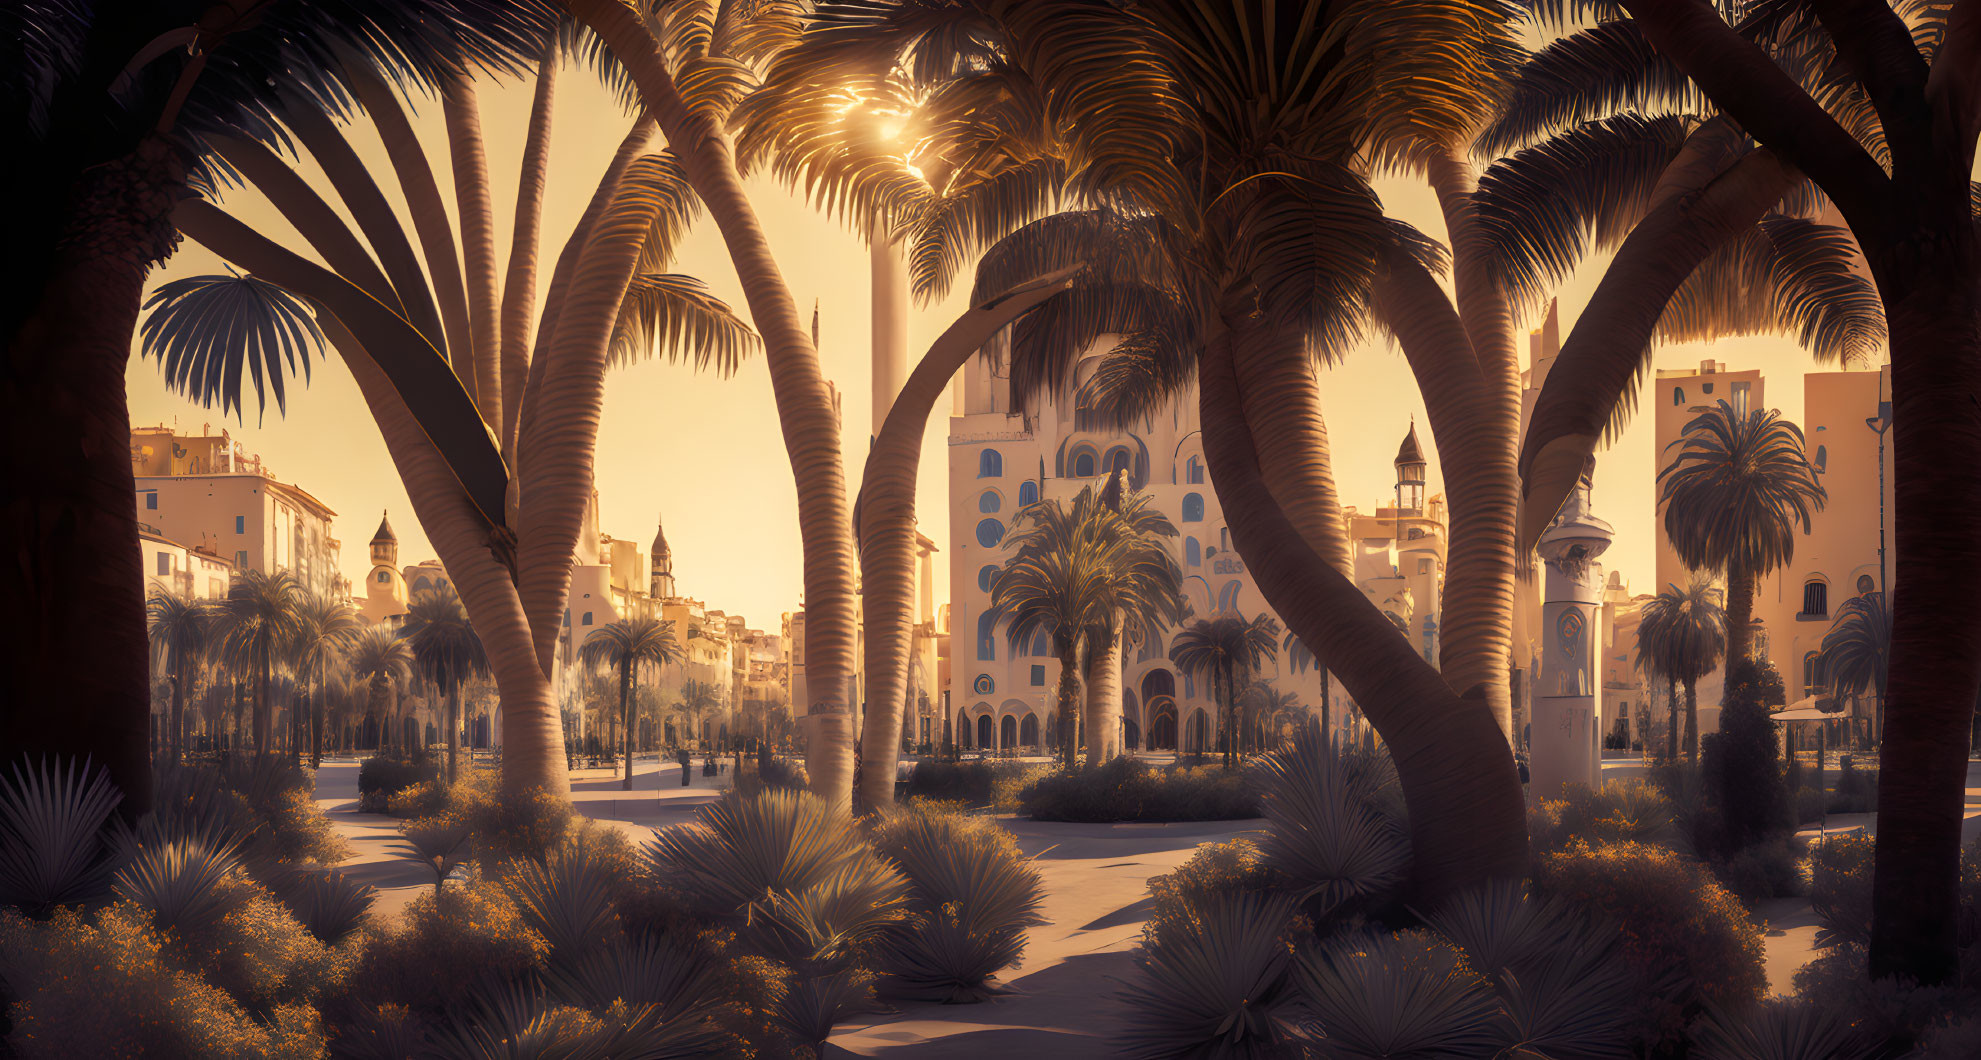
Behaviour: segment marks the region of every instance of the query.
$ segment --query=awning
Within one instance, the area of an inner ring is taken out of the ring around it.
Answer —
[[[1802,722],[1835,720],[1845,716],[1839,713],[1797,706],[1797,708],[1788,709],[1770,715],[1770,720],[1776,722]]]

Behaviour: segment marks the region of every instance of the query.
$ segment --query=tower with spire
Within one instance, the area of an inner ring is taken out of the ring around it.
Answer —
[[[1396,503],[1401,514],[1423,514],[1427,466],[1415,429],[1413,418],[1394,462],[1397,474]]]
[[[367,621],[379,622],[407,613],[409,596],[404,575],[398,564],[398,540],[389,523],[389,516],[382,512],[381,523],[369,543],[369,557],[373,566],[366,578],[360,612]]]
[[[675,598],[677,594],[672,569],[672,553],[664,533],[664,524],[657,517],[657,529],[650,553],[651,566],[650,583],[650,597],[657,601]]]

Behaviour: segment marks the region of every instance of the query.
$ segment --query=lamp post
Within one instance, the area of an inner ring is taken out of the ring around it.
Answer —
[[[1864,422],[1878,437],[1878,461],[1879,483],[1878,489],[1879,561],[1878,584],[1887,601],[1891,599],[1886,581],[1887,546],[1886,539],[1885,470],[1886,438],[1892,424],[1892,405],[1881,392],[1878,416],[1866,418]],[[1881,695],[1871,738],[1874,747],[1881,738],[1884,703]]]

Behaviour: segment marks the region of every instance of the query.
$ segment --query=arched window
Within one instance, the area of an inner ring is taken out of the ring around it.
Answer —
[[[1238,595],[1242,584],[1235,580],[1226,584],[1220,591],[1218,606],[1218,611],[1230,611],[1236,608]]]
[[[1673,391],[1673,406],[1683,406],[1685,403],[1685,395],[1682,387],[1675,387]]]
[[[1003,476],[1001,455],[996,449],[986,449],[980,451],[978,478],[998,478]]]
[[[1804,690],[1806,691],[1823,686],[1825,682],[1825,670],[1820,652],[1812,651],[1805,654],[1803,662]]]
[[[1037,657],[1048,657],[1052,655],[1051,637],[1042,629],[1035,637],[1031,645],[1030,654]]]
[[[1827,616],[1829,611],[1827,603],[1827,582],[1813,578],[1805,582],[1803,589],[1803,603],[1801,615],[1806,616]]]
[[[581,625],[588,626],[593,625],[593,612],[587,611],[582,614]]]
[[[1875,591],[1875,581],[1869,574],[1858,576],[1856,583],[1856,590],[1859,595],[1866,594]]]
[[[1118,447],[1107,454],[1102,471],[1104,475],[1111,476],[1118,470],[1132,473],[1132,459],[1129,450],[1124,447]]]
[[[1184,698],[1189,699],[1195,697],[1194,673],[1188,670],[1183,671],[1184,687]]]
[[[382,584],[389,583],[390,579],[390,572],[381,569],[376,575],[376,581]]]
[[[1027,714],[1020,726],[1019,739],[1019,746],[1039,746],[1039,727],[1036,715]]]
[[[977,626],[977,659],[984,661],[995,661],[995,614],[988,612],[979,615]]]
[[[998,520],[986,518],[978,523],[975,532],[978,543],[987,548],[994,548],[999,546],[1005,533],[1004,525]]]
[[[1205,506],[1204,499],[1200,493],[1193,492],[1185,495],[1182,506],[1182,522],[1200,522],[1204,520]]]
[[[1018,729],[1016,719],[1011,715],[1005,714],[1000,722],[1000,748],[1010,748],[1018,746]]]
[[[1205,480],[1204,464],[1197,456],[1193,455],[1186,461],[1186,484],[1203,484]]]
[[[1827,457],[1827,449],[1825,445],[1818,445],[1813,462],[1813,466],[1816,471],[1820,473],[1826,471]]]
[[[980,513],[991,514],[999,512],[1001,508],[1001,496],[994,490],[986,490],[980,495],[979,502]]]
[[[1202,555],[1201,545],[1195,537],[1185,537],[1185,559],[1187,567],[1196,567],[1201,565]]]
[[[1021,508],[1038,503],[1039,497],[1039,488],[1036,482],[1026,481],[1020,484],[1018,495],[1018,502]]]
[[[1072,463],[1072,477],[1081,478],[1088,478],[1096,476],[1096,454],[1092,449],[1083,447],[1075,452]]]
[[[977,580],[981,591],[988,593],[993,591],[996,577],[999,568],[993,565],[986,565],[980,569]]]

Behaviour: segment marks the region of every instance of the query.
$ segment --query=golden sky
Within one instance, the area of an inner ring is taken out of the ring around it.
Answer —
[[[782,445],[766,371],[759,355],[728,379],[655,360],[610,373],[595,469],[603,532],[648,543],[657,515],[664,515],[680,590],[767,630],[800,601],[800,559],[794,484]],[[433,556],[354,382],[335,354],[316,364],[309,387],[291,386],[286,417],[272,406],[259,418],[250,400],[244,425],[166,391],[156,364],[136,358],[127,374],[133,424],[174,423],[186,431],[224,426],[281,479],[302,486],[336,510],[344,573],[360,586],[369,565],[365,547],[382,509],[391,511],[405,564]],[[823,370],[843,391],[848,484],[856,489],[871,424],[867,252],[858,237],[769,180],[757,180],[750,191],[794,296],[804,311],[819,302]],[[1391,460],[1412,415],[1424,422],[1422,404],[1400,352],[1372,340],[1324,375],[1324,401],[1343,503],[1369,508],[1389,500],[1394,482]],[[541,256],[544,287],[552,263],[630,121],[585,69],[567,65],[560,73]],[[1596,510],[1619,529],[1606,565],[1623,571],[1634,592],[1654,592],[1653,456],[1648,402],[1646,411],[1599,460]],[[1756,338],[1661,349],[1657,367],[1683,367],[1709,357],[1768,373],[1767,400],[1793,419],[1801,415],[1800,373],[1817,366],[1786,339]],[[496,183],[497,245],[506,259],[530,86],[511,82],[484,82],[481,119]],[[938,602],[947,597],[946,402],[938,406],[925,438],[918,507],[923,531],[946,550],[937,556]],[[742,313],[741,290],[713,225],[703,220],[688,236],[673,269],[698,276]],[[1389,180],[1379,185],[1391,212],[1441,237],[1433,197],[1408,181]],[[913,313],[909,357],[916,358],[966,304],[960,294]],[[291,247],[301,243],[253,192],[234,190],[222,205]],[[451,179],[437,101],[420,99],[416,121],[444,190]],[[221,271],[219,259],[189,241],[150,283]],[[398,188],[367,120],[361,118],[349,135],[390,198]],[[1600,274],[1587,266],[1560,292],[1564,339]],[[299,168],[321,189],[327,186],[306,162]],[[1440,489],[1439,466],[1432,455],[1431,490]]]

